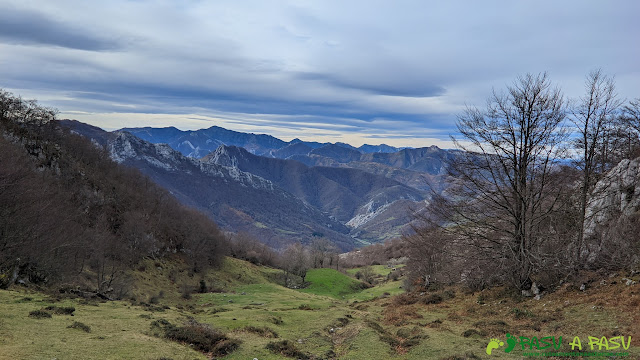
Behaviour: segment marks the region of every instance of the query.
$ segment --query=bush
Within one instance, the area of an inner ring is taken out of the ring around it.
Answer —
[[[521,319],[534,317],[534,314],[528,310],[525,309],[513,308],[512,311],[513,314],[516,319]]]
[[[247,326],[242,329],[245,331],[257,334],[263,337],[270,338],[278,338],[279,336],[275,331],[266,327]]]
[[[292,357],[298,359],[309,359],[308,355],[298,350],[292,342],[288,340],[283,340],[278,342],[272,342],[266,345],[266,349],[267,349],[276,354],[281,355],[287,357]]]
[[[462,336],[466,338],[469,337],[475,336],[482,337],[483,337],[487,334],[483,331],[479,331],[475,329],[468,329],[462,333]]]
[[[199,285],[199,293],[207,293],[208,291],[206,283],[204,279],[201,279]]]
[[[420,302],[424,304],[438,304],[442,302],[443,300],[442,296],[438,294],[429,294],[422,297],[421,296]]]
[[[155,334],[177,342],[190,344],[196,349],[203,352],[212,354],[215,356],[224,356],[237,349],[240,343],[238,340],[230,339],[223,333],[210,327],[209,325],[199,323],[194,320],[190,320],[182,327],[175,326],[166,320],[160,319],[151,323],[151,329]]]
[[[68,315],[73,316],[74,311],[75,313],[75,308],[73,307],[64,307],[52,306],[48,306],[43,310],[52,311],[53,311],[54,314],[59,315]]]
[[[83,323],[75,321],[73,324],[68,326],[68,328],[72,328],[81,330],[87,333],[90,333],[91,331],[91,327]]]
[[[29,317],[37,318],[38,319],[47,318],[51,318],[52,317],[51,313],[48,312],[43,310],[34,310],[29,313]]]
[[[393,300],[394,305],[410,305],[414,304],[419,301],[417,294],[413,293],[404,293],[394,297]]]

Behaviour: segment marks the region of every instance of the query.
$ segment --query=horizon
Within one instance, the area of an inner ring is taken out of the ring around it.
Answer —
[[[71,0],[58,2],[36,1],[12,2],[0,0],[0,88],[60,110],[60,117],[74,119],[109,130],[127,127],[174,127],[188,131],[216,125],[233,131],[268,134],[286,141],[296,138],[306,141],[347,143],[357,147],[363,144],[385,144],[394,146],[454,148],[448,136],[455,133],[455,120],[467,105],[482,107],[493,89],[501,92],[520,75],[547,72],[553,84],[561,87],[567,99],[583,95],[585,75],[600,67],[606,75],[615,76],[620,99],[638,99],[637,85],[640,81],[640,49],[632,45],[640,29],[635,17],[640,11],[640,3],[631,0],[612,3],[575,1],[471,2],[352,2],[310,1],[244,2],[240,3],[116,1],[106,3]]]

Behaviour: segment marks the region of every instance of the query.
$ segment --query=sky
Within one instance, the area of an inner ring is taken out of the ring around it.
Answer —
[[[501,90],[525,73],[547,72],[552,82],[561,87],[566,97],[574,98],[584,94],[584,76],[598,68],[615,78],[620,99],[640,98],[640,1],[541,0],[503,1],[410,1],[342,0],[292,1],[116,0],[104,1],[72,0],[12,1],[0,0],[0,88],[58,109],[60,117],[80,120],[109,130],[143,126],[200,129],[215,125],[238,131],[269,134],[285,140],[339,141],[358,146],[364,143],[417,147],[435,145],[452,148],[449,135],[455,132],[455,122],[466,106],[484,106],[493,89]]]

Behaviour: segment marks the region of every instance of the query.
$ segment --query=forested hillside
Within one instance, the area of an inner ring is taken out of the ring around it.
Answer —
[[[199,212],[181,205],[174,197],[134,169],[121,166],[111,160],[107,151],[97,146],[87,138],[72,133],[55,122],[55,112],[2,90],[0,94],[0,212],[0,286],[5,287],[17,280],[38,284],[53,284],[61,281],[81,283],[100,292],[126,291],[125,273],[144,257],[160,258],[177,256],[190,264],[195,272],[216,264],[226,250],[225,240],[217,226],[207,217]]]

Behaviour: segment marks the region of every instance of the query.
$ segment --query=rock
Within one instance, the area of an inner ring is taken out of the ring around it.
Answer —
[[[640,209],[640,157],[633,160],[623,159],[596,184],[590,196],[589,203],[586,209],[586,216],[584,234],[584,245],[581,256],[585,257],[588,263],[596,261],[600,252],[605,251],[601,237],[608,236],[604,231],[623,219],[627,219]]]
[[[585,291],[586,289],[586,284],[582,283],[584,284],[581,284],[580,289],[580,291]]]
[[[335,329],[334,328],[330,328],[329,332],[332,333],[336,332],[335,331]]]
[[[246,292],[242,292],[241,295],[246,295]]]
[[[624,278],[621,280],[626,281],[625,284],[627,286],[628,286],[636,284],[636,281],[632,280],[633,279]]]
[[[534,281],[533,284],[531,286],[531,292],[535,295],[539,295],[541,291],[540,290],[540,289]]]
[[[228,303],[233,303],[233,300],[230,299],[229,301],[228,299]]]
[[[537,285],[535,282],[533,282],[530,287],[531,288],[522,290],[522,295],[526,297],[532,297],[537,296],[541,294],[541,289]]]
[[[303,344],[304,340],[303,342],[303,339],[299,339],[296,341],[300,344]]]
[[[541,295],[539,294],[538,294],[533,298],[536,300],[540,300],[541,299]]]

